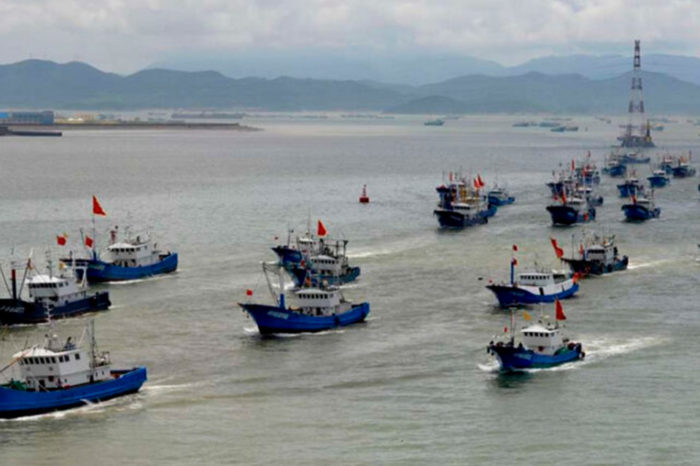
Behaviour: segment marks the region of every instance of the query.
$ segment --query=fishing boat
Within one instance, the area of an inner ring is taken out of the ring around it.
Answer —
[[[86,280],[77,278],[74,267],[66,268],[54,275],[52,264],[49,257],[46,274],[30,273],[35,271],[29,259],[18,289],[17,271],[15,265],[11,264],[9,298],[0,299],[0,325],[34,324],[56,319],[71,317],[87,313],[107,310],[111,304],[108,291],[89,293]],[[25,284],[29,295],[29,300],[21,299]]]
[[[611,177],[625,177],[627,169],[626,165],[617,160],[608,160],[604,168],[603,167],[603,172]]]
[[[474,189],[470,187],[463,178],[458,176],[458,181],[452,181],[447,185],[442,185],[436,188],[439,195],[438,208],[433,211],[441,228],[461,228],[488,223],[488,218],[496,214],[497,206],[489,203],[487,197],[480,195],[480,189],[485,186],[480,176],[474,179]]]
[[[579,290],[578,276],[572,276],[568,274],[551,271],[537,270],[515,274],[515,268],[517,264],[517,260],[514,256],[511,261],[510,272],[510,282],[503,282],[499,283],[491,282],[486,287],[495,294],[500,306],[505,307],[553,302],[557,299],[564,299],[572,297]]]
[[[444,120],[437,118],[439,119],[437,119],[426,121],[424,123],[425,126],[443,126],[445,122]]]
[[[329,284],[334,285],[342,285],[356,280],[359,276],[361,271],[359,267],[349,265],[346,249],[348,240],[335,240],[333,244],[329,244],[321,237],[321,253],[307,256],[301,261],[295,264],[287,264],[285,267],[291,274],[296,285],[301,285],[309,279],[314,286],[324,281]]]
[[[652,175],[647,178],[652,188],[661,188],[665,187],[670,183],[670,179],[668,175],[664,169],[657,169],[652,171]]]
[[[642,193],[644,188],[642,182],[638,179],[634,177],[628,177],[623,183],[616,185],[621,198],[627,198]]]
[[[147,379],[147,371],[145,367],[136,367],[128,369],[111,369],[110,353],[97,351],[93,320],[88,326],[89,349],[84,349],[80,342],[76,345],[70,337],[62,345],[54,333],[48,336],[43,344],[27,348],[13,355],[12,360],[0,372],[5,372],[14,367],[19,369],[19,378],[10,378],[8,382],[0,386],[0,418],[14,418],[63,410],[103,401],[137,392]]]
[[[309,278],[315,283],[322,281],[335,285],[340,285],[351,282],[358,278],[361,272],[360,267],[350,265],[347,255],[347,248],[348,240],[334,240],[326,237],[328,233],[322,221],[318,219],[317,228],[317,233],[313,234],[310,230],[310,225],[305,234],[296,238],[295,243],[292,243],[293,230],[289,230],[286,245],[277,245],[271,249],[278,255],[279,263],[292,277],[296,285],[301,285]]]
[[[595,207],[602,206],[604,202],[604,197],[596,193],[592,187],[584,185],[577,185],[575,189],[575,196],[583,198],[587,201],[589,205]]]
[[[500,207],[500,206],[509,205],[515,202],[515,198],[509,194],[509,192],[504,188],[500,187],[496,185],[496,186],[487,192],[488,201],[490,205]]]
[[[644,221],[649,219],[658,218],[660,215],[661,209],[655,206],[653,196],[645,197],[632,196],[632,202],[628,204],[625,204],[621,207],[625,215],[627,221]]]
[[[585,198],[577,197],[568,197],[564,193],[561,198],[555,197],[554,202],[545,208],[550,214],[553,225],[571,225],[579,223],[584,223],[595,220],[596,212],[595,207],[591,206]]]
[[[676,178],[681,178],[692,177],[696,175],[696,170],[694,167],[690,166],[688,162],[684,158],[680,158],[677,164],[672,167],[672,175]]]
[[[76,266],[75,272],[80,279],[84,270],[89,282],[104,282],[140,279],[173,272],[178,268],[178,253],[160,250],[149,234],[132,235],[129,228],[126,229],[123,240],[119,238],[120,233],[117,225],[110,232],[110,243],[103,254],[98,253],[95,225],[95,215],[106,215],[96,197],[93,195],[93,226],[92,237],[83,234],[83,241],[90,257],[66,260],[62,258],[63,263],[74,262]]]
[[[317,286],[306,286],[290,290],[291,298],[297,302],[293,305],[286,305],[284,292],[275,293],[269,277],[269,271],[274,271],[277,264],[263,264],[263,271],[268,282],[268,287],[275,300],[275,305],[249,303],[239,303],[240,307],[252,317],[262,335],[292,333],[317,332],[345,326],[361,322],[365,320],[370,311],[370,305],[366,302],[354,304],[344,298],[341,291],[338,287],[321,283]],[[281,280],[279,290],[285,290]],[[248,296],[253,295],[249,291]]]
[[[583,359],[585,354],[581,343],[571,341],[564,333],[564,326],[558,323],[566,319],[560,302],[556,300],[556,322],[552,323],[542,318],[536,323],[525,326],[520,330],[520,340],[516,346],[515,333],[515,324],[512,312],[511,314],[510,336],[506,341],[498,340],[492,340],[487,347],[487,352],[497,358],[501,370],[506,372],[539,368],[548,368]],[[525,310],[523,316],[525,320],[532,320]]]
[[[578,257],[574,257],[573,249],[571,257],[564,257],[564,250],[558,244],[556,238],[551,238],[551,242],[557,258],[568,264],[572,272],[577,273],[580,278],[590,274],[599,275],[610,273],[627,269],[629,261],[628,256],[620,256],[616,245],[615,244],[615,235],[607,235],[600,236],[594,233],[590,235],[584,235],[578,249]]]

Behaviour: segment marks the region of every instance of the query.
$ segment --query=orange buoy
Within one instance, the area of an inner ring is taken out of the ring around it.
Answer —
[[[369,198],[367,194],[366,187],[366,185],[363,185],[362,193],[360,197],[359,198],[359,202],[364,204],[365,203],[369,203]]]

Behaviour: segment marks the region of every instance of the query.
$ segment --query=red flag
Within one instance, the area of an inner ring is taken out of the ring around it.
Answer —
[[[555,238],[550,238],[551,243],[554,249],[556,257],[558,258],[562,258],[564,254],[564,253],[563,249],[558,246],[557,241]]]
[[[475,178],[473,181],[473,185],[475,189],[479,189],[480,187],[477,179]]]
[[[556,320],[566,320],[566,316],[564,315],[563,308],[560,301],[557,299],[555,302],[556,316]]]
[[[479,186],[479,188],[483,188],[485,185],[485,184],[480,175],[480,174],[477,175],[477,179]]]
[[[320,219],[318,220],[317,229],[317,235],[320,237],[326,236],[327,232],[327,231],[324,225]]]
[[[246,292],[246,296],[253,296],[253,290],[251,289],[247,289]]]
[[[93,195],[92,199],[93,201],[93,214],[96,215],[106,216],[106,212],[104,211],[97,198]]]
[[[571,170],[574,171],[575,169],[575,160],[572,159],[571,164]]]
[[[67,241],[67,237],[64,235],[57,235],[57,244],[60,246],[65,246]]]
[[[512,264],[513,266],[517,266],[518,264],[517,258],[513,258],[512,260]]]
[[[562,203],[566,204],[567,200],[566,196],[565,191],[562,191],[562,197],[561,195]]]
[[[513,251],[517,251],[516,252],[518,251],[518,246],[514,244],[512,247]]]
[[[582,258],[584,255],[584,251],[585,253],[583,245],[581,244],[579,248],[579,252]]]
[[[504,326],[504,333],[507,333],[508,331],[508,327],[506,326]]]
[[[93,239],[90,237],[86,235],[85,238],[85,244],[88,248],[92,248],[94,243]]]

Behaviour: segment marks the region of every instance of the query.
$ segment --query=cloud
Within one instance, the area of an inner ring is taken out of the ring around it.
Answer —
[[[690,0],[489,0],[170,0],[4,0],[0,5],[0,34],[3,40],[0,62],[10,62],[31,56],[62,61],[77,59],[88,61],[109,70],[132,71],[166,56],[183,53],[261,49],[302,50],[306,47],[335,48],[340,53],[347,48],[383,51],[435,50],[493,59],[511,64],[539,55],[603,51],[629,53],[632,39],[641,38],[649,51],[656,44],[655,52],[700,53],[700,6]]]

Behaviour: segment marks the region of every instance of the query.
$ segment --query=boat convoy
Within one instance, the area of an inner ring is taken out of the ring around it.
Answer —
[[[4,270],[0,270],[9,297],[0,299],[0,326],[50,324],[50,330],[43,343],[24,347],[0,371],[6,382],[0,385],[0,418],[14,418],[72,408],[137,392],[147,380],[147,368],[140,366],[113,370],[109,353],[97,351],[93,317],[89,319],[86,330],[76,344],[70,336],[63,344],[55,332],[55,320],[108,310],[111,305],[108,291],[90,291],[90,284],[135,281],[177,271],[178,253],[161,247],[149,233],[133,233],[130,228],[110,228],[105,247],[99,250],[96,217],[107,216],[96,196],[92,197],[92,231],[80,231],[80,251],[64,254],[56,271],[50,254],[46,254],[46,272],[40,272],[31,260],[10,262],[8,283]],[[619,252],[615,235],[582,230],[577,240],[573,234],[570,255],[555,237],[549,239],[563,271],[537,265],[518,271],[517,245],[512,245],[509,280],[490,281],[485,287],[494,294],[498,306],[510,310],[510,325],[487,345],[487,352],[495,358],[502,372],[552,367],[585,359],[583,344],[568,338],[562,301],[576,296],[587,277],[606,275],[628,269],[630,259]],[[349,240],[330,237],[324,223],[318,219],[314,233],[309,219],[305,233],[297,235],[290,228],[286,242],[271,247],[277,259],[261,265],[273,303],[254,300],[251,288],[238,306],[254,321],[261,336],[327,331],[365,322],[370,314],[370,302],[353,302],[345,298],[342,287],[359,279],[362,269],[350,263],[347,251]],[[621,220],[641,222],[660,217],[661,208],[656,206],[655,191],[669,185],[671,177],[681,179],[695,176],[695,168],[690,165],[692,155],[662,154],[644,183],[628,165],[651,163],[648,149],[653,147],[648,121],[645,127],[628,125],[619,145],[606,158],[602,173],[611,178],[625,177],[623,182],[616,185],[623,202]],[[481,174],[465,176],[461,171],[451,172],[436,189],[439,199],[433,211],[440,229],[461,230],[488,224],[498,211],[517,202],[504,186],[496,184],[488,188]],[[597,190],[603,178],[590,153],[553,171],[545,207],[555,231],[595,222],[605,201]],[[358,203],[370,204],[365,184]],[[67,234],[56,236],[58,247],[67,246]],[[560,126],[551,131],[576,131],[578,127]],[[518,332],[515,317],[519,311],[524,323]],[[425,121],[426,126],[442,126],[444,120]],[[554,305],[554,322],[543,312]],[[536,322],[530,312],[532,307],[540,310]]]

